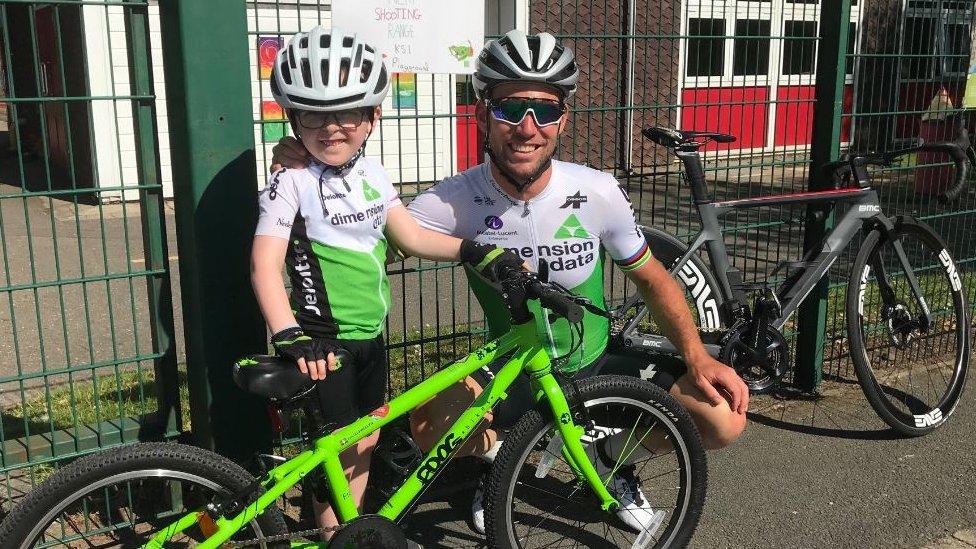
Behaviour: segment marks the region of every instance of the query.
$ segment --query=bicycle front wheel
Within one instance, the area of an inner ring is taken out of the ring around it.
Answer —
[[[606,513],[588,486],[580,481],[561,450],[562,444],[550,412],[530,411],[516,424],[499,451],[489,476],[486,501],[486,530],[489,546],[502,548],[561,547],[684,547],[696,528],[704,502],[707,481],[706,458],[696,429],[686,411],[670,396],[646,381],[619,376],[599,376],[579,382],[579,403],[573,411],[587,431],[583,441],[592,460],[613,495],[625,505],[616,513]],[[654,516],[654,527],[639,531],[633,525],[646,519]],[[568,399],[576,401],[574,388],[565,388]]]
[[[941,426],[956,408],[963,390],[969,361],[970,337],[969,317],[962,280],[942,239],[929,227],[921,222],[899,218],[890,234],[876,229],[868,234],[855,260],[846,298],[846,318],[852,361],[864,394],[879,417],[896,430],[908,436],[923,435]],[[911,270],[905,270],[895,242],[900,244]],[[917,279],[918,295],[912,288],[911,278]]]
[[[33,490],[17,505],[0,526],[0,546],[7,548],[140,548],[162,529],[194,510],[200,510],[217,496],[232,494],[245,490],[253,480],[252,476],[239,466],[217,454],[194,447],[169,443],[141,443],[104,451],[82,458],[63,468]],[[274,506],[243,527],[232,540],[245,540],[288,533],[280,510]],[[172,538],[165,547],[195,547],[208,536],[202,531],[210,525],[198,523]],[[288,548],[289,541],[276,543],[258,542],[248,547]]]

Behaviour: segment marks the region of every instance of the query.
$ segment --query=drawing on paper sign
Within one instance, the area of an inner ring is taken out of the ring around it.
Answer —
[[[485,24],[484,2],[449,0],[373,0],[339,1],[332,0],[332,24],[354,33],[385,55],[391,73],[447,73],[470,74],[474,68],[473,60],[483,45]],[[411,100],[406,92],[400,99],[406,104]],[[405,86],[401,91],[410,92]]]
[[[469,59],[474,56],[474,49],[470,40],[468,40],[466,45],[454,45],[447,47],[450,52],[458,61],[462,62],[465,67],[469,67]]]

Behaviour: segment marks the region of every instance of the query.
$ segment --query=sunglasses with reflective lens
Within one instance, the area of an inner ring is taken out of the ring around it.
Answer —
[[[339,126],[344,129],[354,129],[364,122],[370,114],[372,109],[368,108],[355,108],[346,110],[326,112],[305,110],[299,111],[297,116],[298,122],[301,126],[307,129],[319,129],[331,123]]]
[[[539,99],[508,98],[490,102],[489,106],[492,117],[499,121],[514,125],[520,124],[526,115],[531,111],[537,126],[542,127],[549,126],[557,123],[566,111],[565,105],[558,101],[545,100]]]

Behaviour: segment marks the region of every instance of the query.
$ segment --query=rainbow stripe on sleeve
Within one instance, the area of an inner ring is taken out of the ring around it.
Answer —
[[[625,272],[636,270],[645,264],[652,256],[651,252],[646,241],[641,248],[634,254],[628,258],[615,261],[621,270]]]

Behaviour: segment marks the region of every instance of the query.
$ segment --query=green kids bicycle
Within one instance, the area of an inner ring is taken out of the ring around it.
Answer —
[[[510,331],[443,369],[371,413],[335,431],[315,422],[315,384],[292,364],[270,356],[246,360],[235,366],[235,380],[247,391],[268,398],[272,409],[282,413],[297,406],[306,408],[307,448],[295,457],[279,463],[257,479],[236,464],[212,452],[175,443],[139,443],[86,456],[61,469],[23,499],[0,526],[0,546],[7,548],[62,547],[202,547],[405,547],[407,542],[397,522],[402,519],[517,378],[523,375],[530,377],[539,404],[510,431],[492,466],[486,496],[486,527],[489,546],[507,548],[560,546],[657,548],[685,546],[696,528],[705,497],[707,461],[691,417],[667,393],[637,378],[601,375],[584,380],[562,379],[555,372],[532,321],[534,314],[544,314],[538,305],[574,324],[581,342],[583,309],[606,315],[600,308],[528,271],[507,272],[501,287],[514,322]],[[484,391],[373,514],[360,514],[353,502],[338,456],[358,441],[379,430],[478,369],[498,359],[507,362]],[[319,530],[290,533],[277,500],[298,483],[331,500],[341,523],[328,545],[317,542]],[[630,480],[659,519],[635,532],[615,514],[620,505],[614,475],[626,468]]]

